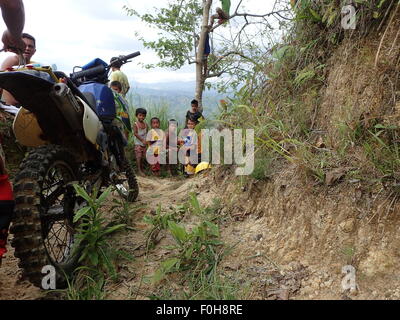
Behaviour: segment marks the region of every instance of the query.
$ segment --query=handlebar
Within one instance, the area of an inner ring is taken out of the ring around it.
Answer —
[[[77,72],[72,73],[70,76],[71,79],[74,80],[80,79],[86,77],[92,77],[102,73],[107,72],[111,68],[111,64],[106,67],[102,65],[97,66],[89,69]],[[125,64],[130,61],[127,61],[140,55],[140,51],[138,51],[131,54],[124,56],[119,56],[118,59],[113,61],[114,62],[119,61],[123,64]]]
[[[127,61],[128,60],[136,57],[140,55],[141,54],[140,51],[138,51],[136,52],[125,56],[121,56],[120,55],[119,60],[122,62],[126,63]]]
[[[90,69],[77,72],[71,74],[71,79],[74,80],[81,78],[94,76],[98,74],[100,74],[106,71],[106,68],[102,65],[100,65],[93,68],[90,68]]]

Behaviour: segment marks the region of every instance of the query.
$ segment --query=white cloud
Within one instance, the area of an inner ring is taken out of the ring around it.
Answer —
[[[128,17],[122,8],[126,5],[142,13],[149,12],[155,7],[159,8],[169,2],[165,0],[148,0],[144,1],[122,0],[70,0],[64,1],[44,0],[24,1],[26,10],[26,20],[25,31],[33,35],[37,40],[37,52],[33,59],[39,62],[50,64],[55,63],[59,69],[67,73],[72,72],[73,67],[77,65],[83,65],[97,57],[101,58],[108,62],[111,57],[123,54],[128,54],[140,50],[142,55],[123,68],[131,80],[141,82],[150,83],[174,81],[195,81],[194,66],[186,66],[182,70],[176,71],[158,69],[152,70],[145,70],[138,63],[153,63],[158,61],[157,56],[151,51],[144,49],[141,43],[134,36],[136,30],[148,39],[155,37],[157,31],[149,28],[135,17]],[[247,6],[252,12],[259,12],[267,10],[275,2],[271,0],[263,1],[255,0],[246,0]],[[0,31],[5,28],[4,21],[0,21]],[[232,11],[239,1],[232,0]],[[0,60],[5,58],[7,54],[1,53]]]

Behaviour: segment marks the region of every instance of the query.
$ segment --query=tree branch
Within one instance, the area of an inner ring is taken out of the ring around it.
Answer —
[[[222,71],[218,73],[209,74],[205,76],[205,79],[208,79],[222,76],[225,72],[226,71]]]
[[[269,13],[261,15],[254,14],[248,13],[238,13],[238,11],[237,11],[239,9],[238,7],[236,11],[232,16],[230,16],[228,20],[230,20],[236,17],[244,17],[247,22],[247,17],[260,18],[264,18],[268,17],[272,15],[277,15],[284,19],[289,20],[291,20],[281,16],[281,12],[282,13],[290,11],[285,9],[283,10],[273,11]],[[223,24],[217,24],[215,27],[211,28],[210,32],[212,32],[216,29],[222,25]],[[241,0],[240,4],[242,2]]]
[[[255,65],[259,65],[258,63],[249,57],[240,52],[236,51],[232,51],[220,56],[210,67],[209,65],[209,70],[211,70],[219,63],[224,59],[228,57],[228,56],[235,55],[239,56],[249,61]]]

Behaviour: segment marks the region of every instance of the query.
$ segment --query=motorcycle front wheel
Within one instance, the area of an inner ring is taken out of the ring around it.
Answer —
[[[49,145],[36,149],[28,154],[21,166],[21,170],[15,180],[14,189],[16,204],[14,217],[11,232],[14,236],[11,244],[15,249],[15,255],[19,260],[19,265],[23,270],[23,274],[35,285],[41,288],[44,275],[42,272],[44,267],[51,266],[55,267],[57,288],[63,288],[66,284],[66,278],[77,266],[80,250],[76,250],[75,227],[73,220],[74,213],[78,210],[78,200],[71,183],[77,180],[77,166],[72,155],[68,151],[61,147],[53,145]]]

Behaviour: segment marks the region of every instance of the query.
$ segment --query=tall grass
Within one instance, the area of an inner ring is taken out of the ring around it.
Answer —
[[[118,269],[116,265],[118,259],[132,260],[134,258],[124,251],[117,250],[113,247],[110,235],[125,228],[126,224],[106,224],[105,212],[102,209],[112,190],[111,187],[104,191],[101,195],[95,190],[92,194],[88,194],[85,189],[78,185],[73,185],[78,196],[85,200],[86,206],[80,209],[74,216],[74,221],[77,225],[76,246],[76,254],[79,254],[79,263],[83,264],[76,269],[72,275],[72,279],[68,279],[68,288],[65,292],[68,300],[97,300],[104,299],[105,295],[105,285],[109,279],[115,282],[119,279]]]
[[[377,181],[390,177],[398,179],[400,149],[398,139],[400,130],[393,128],[392,120],[373,119],[367,125],[365,119],[358,118],[342,119],[343,123],[337,124],[333,135],[328,136],[317,127],[325,124],[319,112],[330,67],[329,59],[346,37],[357,42],[373,31],[384,30],[385,23],[390,17],[390,10],[394,11],[396,1],[356,1],[353,5],[357,7],[357,30],[345,33],[341,25],[341,10],[346,1],[335,2],[327,0],[316,1],[298,0],[294,9],[295,19],[287,25],[283,41],[273,47],[265,60],[263,73],[267,75],[267,79],[261,84],[247,79],[246,83],[221,111],[220,120],[226,128],[254,128],[256,140],[256,157],[255,170],[251,178],[259,180],[272,175],[275,166],[278,170],[288,162],[296,166],[302,177],[310,177],[318,184],[323,184],[329,172],[338,168],[350,168],[349,177],[354,172],[362,172],[366,181]],[[317,141],[322,138],[322,143]]]
[[[151,226],[149,230],[149,237],[156,232],[168,232],[176,243],[169,247],[170,253],[169,258],[161,262],[159,267],[150,279],[155,284],[165,281],[168,287],[170,283],[170,274],[178,274],[182,284],[186,289],[176,294],[170,290],[164,290],[152,295],[150,299],[183,299],[194,300],[198,299],[231,300],[240,298],[242,288],[236,283],[228,279],[218,270],[218,266],[224,257],[230,253],[231,248],[227,248],[221,240],[219,228],[216,223],[221,219],[219,212],[221,203],[218,199],[214,199],[213,204],[207,207],[203,207],[194,193],[190,193],[188,201],[175,211],[161,214],[161,206],[157,209],[157,216],[146,216],[144,221]],[[186,213],[197,217],[201,222],[189,229],[180,223]]]

